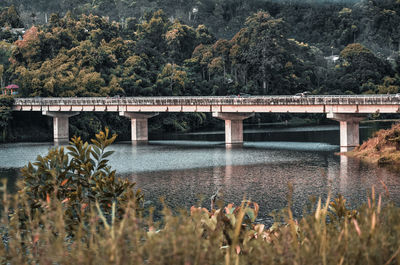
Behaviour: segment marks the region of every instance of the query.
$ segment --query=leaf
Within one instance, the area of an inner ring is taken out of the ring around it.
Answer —
[[[232,204],[228,204],[225,208],[226,215],[227,214],[232,214],[235,209],[234,204],[230,203]]]
[[[257,216],[259,212],[259,205],[257,203],[253,202],[255,214]]]
[[[86,203],[82,204],[81,209],[81,211],[82,211],[86,209],[88,205],[89,204]]]
[[[236,250],[236,254],[239,254],[241,251],[241,249],[239,245],[236,245],[235,250]]]
[[[254,210],[250,208],[246,208],[246,213],[248,217],[249,217],[252,222],[254,222],[256,217],[255,210]]]
[[[106,151],[108,152],[104,153],[102,157],[105,158],[106,158],[114,153],[114,151]]]
[[[99,160],[99,156],[96,152],[92,151],[92,156],[96,159],[94,160]]]
[[[70,180],[68,179],[64,179],[66,180],[62,181],[61,186],[63,186]]]
[[[100,148],[101,146],[100,142],[94,139],[91,139],[91,141],[98,150],[99,146]],[[100,153],[99,151],[98,153]],[[97,138],[97,135],[96,136]]]
[[[353,223],[357,233],[359,236],[360,238],[362,234],[362,233],[357,221],[355,220],[357,219],[352,219]]]
[[[33,241],[33,244],[36,244],[39,240],[40,237],[39,234],[35,234]]]
[[[317,208],[315,212],[315,219],[318,221],[320,219],[321,209],[321,199],[320,197],[317,205]]]

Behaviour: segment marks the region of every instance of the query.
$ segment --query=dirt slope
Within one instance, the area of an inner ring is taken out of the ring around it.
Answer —
[[[357,157],[370,162],[375,163],[382,165],[389,165],[400,164],[400,123],[398,124],[394,124],[391,129],[377,131],[374,136],[352,151],[345,154],[350,156]]]

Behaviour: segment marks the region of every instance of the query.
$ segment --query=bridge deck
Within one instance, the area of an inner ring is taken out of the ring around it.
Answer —
[[[387,113],[393,113],[400,112],[400,97],[396,95],[362,95],[340,96],[330,96],[320,95],[318,96],[262,96],[240,97],[233,96],[219,97],[134,97],[108,98],[104,97],[78,98],[16,98],[13,109],[17,111],[98,111],[119,112],[123,111],[134,112],[284,112],[307,113],[327,113],[331,112],[342,113],[372,113],[376,112]]]

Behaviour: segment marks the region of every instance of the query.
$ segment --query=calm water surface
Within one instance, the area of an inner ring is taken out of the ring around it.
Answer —
[[[400,205],[400,177],[398,173],[393,173],[381,168],[361,163],[357,160],[335,155],[339,148],[339,127],[330,125],[287,128],[254,127],[245,129],[245,143],[242,148],[226,149],[223,142],[224,136],[223,132],[207,132],[184,134],[150,135],[150,145],[133,146],[129,143],[118,143],[111,148],[116,151],[110,159],[110,164],[121,176],[132,179],[143,190],[147,205],[153,205],[160,209],[159,197],[164,197],[168,205],[175,208],[188,208],[202,200],[204,206],[209,206],[209,197],[221,188],[225,201],[239,204],[243,197],[249,198],[260,204],[260,221],[270,222],[268,215],[271,211],[285,207],[287,203],[288,183],[292,183],[294,188],[293,198],[295,215],[299,217],[310,196],[325,197],[329,190],[334,194],[342,193],[353,207],[366,202],[366,196],[373,185],[379,193],[384,193],[382,182],[386,184],[392,201]],[[19,143],[0,145],[0,176],[9,178],[9,188],[14,189],[15,181],[18,177],[20,168],[36,158],[38,154],[46,154],[52,144]],[[390,125],[382,123],[378,124],[364,124],[361,129],[361,138],[365,139],[380,127],[386,127]]]

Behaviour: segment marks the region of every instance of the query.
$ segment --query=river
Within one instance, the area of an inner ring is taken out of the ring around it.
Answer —
[[[281,209],[287,205],[288,183],[293,184],[293,209],[295,216],[300,217],[311,196],[326,198],[328,192],[344,195],[351,208],[366,202],[366,197],[373,185],[378,193],[385,194],[386,201],[391,200],[400,206],[400,178],[399,174],[343,156],[334,155],[339,151],[339,127],[334,125],[304,126],[295,127],[262,125],[245,128],[245,142],[243,148],[225,149],[223,131],[175,134],[150,135],[150,144],[134,146],[129,143],[117,143],[111,147],[115,152],[110,158],[110,164],[121,176],[134,180],[144,193],[147,206],[152,205],[159,209],[161,205],[159,199],[164,196],[167,205],[175,209],[180,208],[187,209],[202,202],[203,206],[209,207],[211,195],[220,189],[226,202],[240,203],[243,198],[248,198],[260,204],[259,222],[271,223],[270,212]],[[0,176],[8,179],[10,191],[15,191],[15,181],[19,175],[19,169],[36,158],[38,154],[44,155],[53,145],[49,143],[14,143],[0,145]],[[386,123],[363,123],[360,129],[360,135],[363,140],[369,137],[379,128],[391,126]],[[389,193],[387,195],[382,183],[386,185]]]

